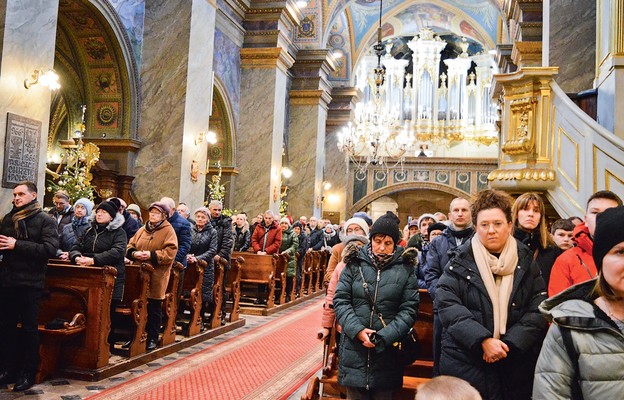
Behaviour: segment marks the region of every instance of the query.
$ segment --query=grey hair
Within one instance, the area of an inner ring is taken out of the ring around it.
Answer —
[[[265,214],[268,214],[272,216],[273,217],[275,217],[275,215],[272,210],[267,210],[263,213]]]
[[[216,206],[223,207],[223,203],[220,201],[216,200],[212,200],[209,204],[209,208]]]
[[[176,204],[174,200],[172,198],[168,197],[162,197],[160,200],[160,202],[165,203],[170,209],[174,209],[176,208]]]

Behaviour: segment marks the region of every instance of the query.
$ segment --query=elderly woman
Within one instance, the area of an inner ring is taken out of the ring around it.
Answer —
[[[539,303],[545,299],[545,285],[531,251],[512,236],[512,199],[506,193],[494,190],[481,191],[471,208],[476,234],[470,241],[458,248],[458,254],[447,265],[438,283],[435,301],[443,328],[441,345],[440,374],[454,376],[466,380],[479,391],[484,399],[530,399],[534,368],[546,328],[546,322],[538,310]]]
[[[299,240],[297,235],[291,227],[291,221],[285,217],[280,219],[280,228],[282,231],[282,241],[279,250],[281,254],[287,254],[289,257],[286,275],[287,276],[286,297],[285,302],[291,302],[291,294],[293,287],[293,282],[296,276],[297,263],[296,256],[299,245]]]
[[[342,333],[339,350],[339,365],[338,382],[347,388],[347,399],[391,399],[393,391],[402,387],[404,367],[398,360],[398,349],[393,345],[407,336],[415,321],[418,309],[419,299],[417,281],[411,261],[405,262],[402,258],[402,248],[396,247],[401,235],[398,225],[399,219],[389,211],[373,224],[370,234],[370,243],[365,246],[348,262],[339,279],[333,301],[336,318],[342,328]]]
[[[171,269],[178,249],[177,237],[173,228],[167,220],[170,212],[170,207],[161,202],[154,202],[149,207],[149,218],[145,226],[141,227],[129,241],[126,254],[129,259],[141,262],[149,262],[154,268],[149,291],[147,308],[148,318],[146,327],[147,337],[147,350],[150,351],[158,348],[160,327],[162,322],[162,303],[165,297]]]
[[[208,208],[204,207],[200,207],[194,212],[195,224],[192,228],[192,237],[190,250],[187,256],[187,262],[191,263],[195,263],[202,260],[206,262],[207,266],[204,271],[202,286],[202,308],[201,314],[204,319],[204,324],[211,318],[205,316],[206,311],[212,316],[214,306],[213,301],[214,271],[214,257],[218,249],[218,241],[217,232],[210,222],[210,212]]]
[[[597,278],[571,287],[541,304],[540,309],[552,322],[540,354],[535,373],[535,381],[533,392],[533,399],[612,399],[621,398],[624,391],[624,377],[621,367],[624,363],[624,283],[622,279],[624,268],[624,207],[620,206],[606,210],[597,216],[592,255],[599,273]]]
[[[94,205],[92,201],[86,198],[80,198],[75,202],[73,207],[74,213],[70,224],[65,225],[60,236],[60,244],[57,255],[60,259],[67,260],[69,256],[69,252],[73,246],[84,233],[90,225],[88,219],[90,216]]]
[[[548,231],[545,215],[545,206],[539,194],[531,192],[523,194],[516,199],[512,209],[512,219],[514,223],[514,237],[524,244],[528,246],[533,253],[534,258],[540,268],[546,287],[548,287],[550,272],[556,259],[562,252],[555,244],[551,236]]]

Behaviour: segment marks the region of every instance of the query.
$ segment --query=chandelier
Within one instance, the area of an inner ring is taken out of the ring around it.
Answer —
[[[427,27],[406,44],[412,51],[412,71],[405,71],[410,61],[405,59],[394,59],[391,52],[394,43],[383,44],[381,27],[382,5],[380,0],[379,23],[376,43],[373,47],[374,55],[365,57],[363,70],[368,71],[368,76],[358,81],[365,98],[355,106],[354,119],[338,133],[338,149],[361,170],[369,165],[385,165],[388,169],[403,163],[408,156],[424,155],[422,148],[452,147],[461,143],[478,146],[488,146],[498,143],[498,130],[496,126],[498,111],[496,104],[492,101],[489,92],[493,71],[493,59],[491,55],[480,53],[470,57],[467,51],[470,43],[464,38],[458,43],[461,53],[454,59],[444,59],[448,71],[440,73],[441,52],[448,44]],[[473,63],[477,66],[470,72]]]

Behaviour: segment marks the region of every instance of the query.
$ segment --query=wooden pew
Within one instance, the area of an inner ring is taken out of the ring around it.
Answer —
[[[318,291],[321,286],[321,282],[323,277],[320,271],[321,255],[320,251],[314,250],[311,252],[313,256],[312,259],[312,263],[310,269],[312,275],[311,284],[311,292],[309,293],[314,293]]]
[[[50,260],[47,271],[44,293],[41,301],[39,317],[39,328],[41,341],[40,350],[40,363],[35,382],[42,382],[47,376],[55,375],[55,370],[71,369],[76,370],[94,370],[108,365],[109,353],[108,335],[110,328],[110,306],[115,278],[117,271],[112,267],[87,267],[74,265],[60,260]],[[71,322],[65,323],[61,329],[46,329],[45,325],[56,318],[61,318]]]
[[[187,309],[190,311],[190,317],[188,322],[181,320],[179,321],[182,327],[183,334],[188,337],[194,336],[200,333],[202,324],[201,308],[202,306],[202,287],[204,271],[207,265],[206,261],[200,260],[199,262],[189,263],[185,272],[183,280],[182,291],[180,295],[180,309],[178,315],[182,316],[180,311]]]
[[[290,257],[286,254],[275,254],[278,258],[276,263],[275,280],[275,284],[276,290],[279,289],[279,301],[277,298],[279,304],[285,304],[286,300],[286,296],[287,280],[288,280],[287,273],[288,261]],[[292,293],[290,298],[292,299]]]
[[[221,258],[216,264],[215,262],[214,271],[213,296],[212,302],[214,306],[210,321],[210,329],[214,329],[221,326],[221,318],[220,318],[222,303],[224,301],[223,296],[223,286],[224,272],[227,264],[226,260]]]
[[[267,308],[274,308],[275,284],[277,264],[279,259],[279,255],[260,255],[252,253],[247,253],[245,256],[245,263],[242,264],[240,280],[241,283],[257,285],[264,284],[268,286],[267,304]],[[258,296],[257,291],[253,296]]]
[[[323,281],[325,274],[327,270],[328,261],[331,254],[328,250],[322,250],[318,252],[320,253],[318,269],[319,276],[317,280],[317,290],[324,290],[324,286]]]
[[[176,261],[172,266],[164,300],[162,304],[163,314],[163,333],[160,342],[161,347],[175,342],[176,332],[176,322],[178,303],[178,291],[180,275],[181,272],[184,268],[182,263]]]
[[[232,302],[231,310],[229,318],[229,322],[233,322],[239,320],[240,298],[241,292],[240,287],[241,271],[245,260],[242,254],[248,255],[252,253],[247,253],[233,252],[230,264],[230,269],[227,274],[227,281],[225,287],[229,295],[229,298]]]
[[[419,386],[431,379],[433,363],[432,351],[433,329],[433,305],[427,290],[419,289],[421,304],[419,308],[418,316],[414,326],[420,344],[421,354],[413,364],[406,367],[404,373],[402,390],[397,390],[393,395],[393,400],[413,400]],[[335,336],[336,330],[334,326],[325,342],[326,350],[324,354],[322,374],[321,378],[315,377],[308,385],[306,392],[300,400],[338,399],[346,397],[346,389],[338,384],[338,366],[339,362]]]
[[[314,255],[312,251],[308,251],[305,255],[304,261],[302,267],[302,281],[300,298],[304,294],[308,295],[312,293],[312,286],[313,276],[312,269],[314,262]]]
[[[148,263],[143,263],[139,264],[126,264],[126,278],[124,292],[122,302],[114,311],[119,315],[130,319],[131,332],[130,345],[127,349],[122,349],[124,354],[129,357],[133,357],[146,352],[147,333],[145,331],[147,319],[147,297],[152,274],[154,270],[153,266]]]

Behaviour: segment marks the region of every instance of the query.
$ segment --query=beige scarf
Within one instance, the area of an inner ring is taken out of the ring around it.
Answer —
[[[501,253],[499,259],[491,254],[483,245],[476,235],[471,240],[472,248],[477,266],[489,296],[493,305],[493,312],[494,328],[493,337],[497,339],[506,332],[508,304],[513,286],[513,278],[518,262],[518,258],[517,243],[513,236],[509,237]]]

